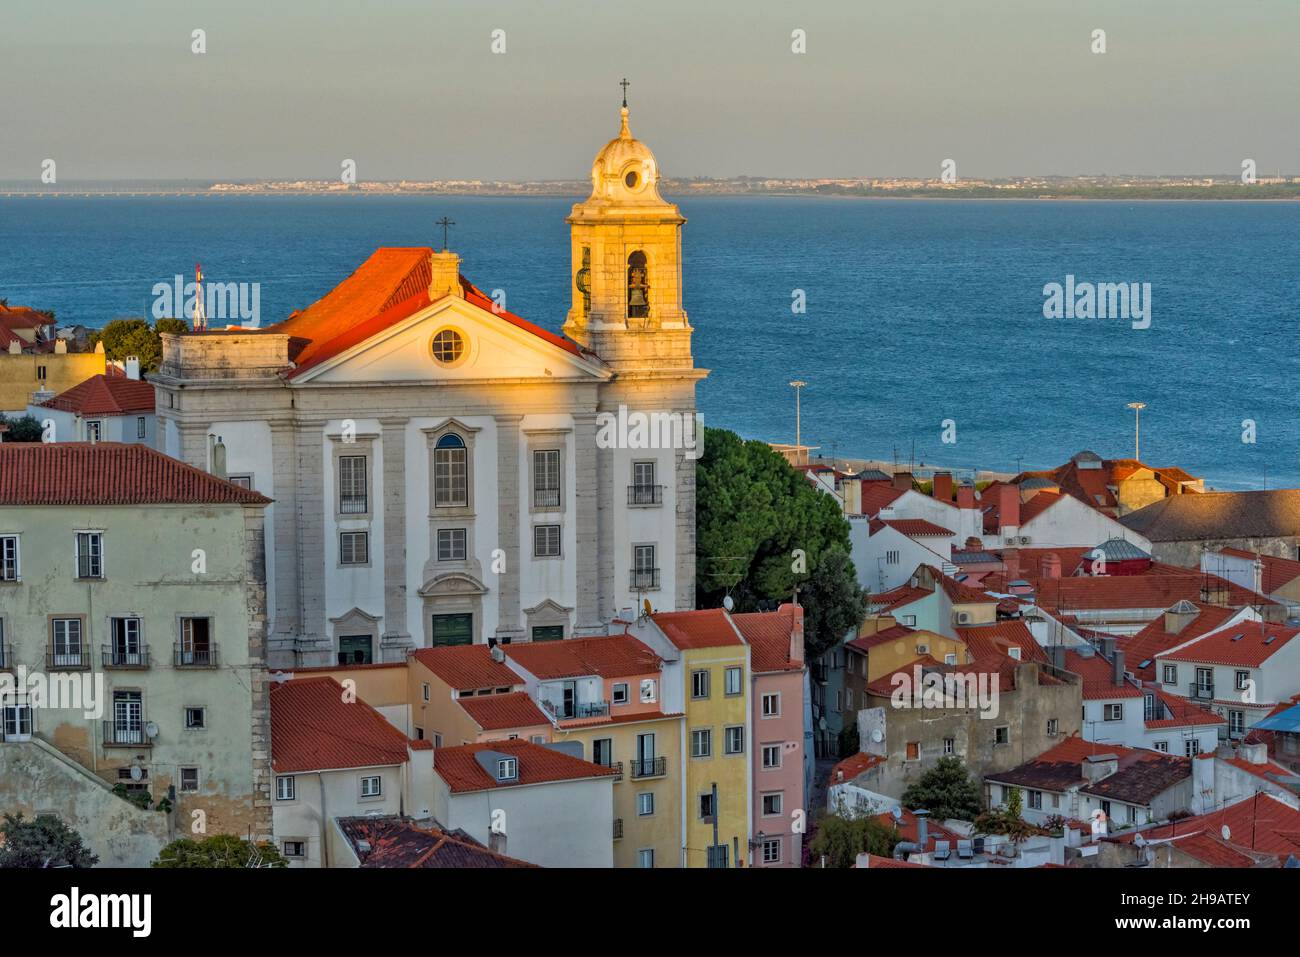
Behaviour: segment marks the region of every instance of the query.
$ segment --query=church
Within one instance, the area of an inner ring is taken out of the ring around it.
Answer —
[[[693,608],[695,581],[695,464],[698,435],[671,442],[628,441],[627,432],[601,426],[635,417],[695,422],[695,386],[708,372],[694,367],[690,326],[682,302],[680,211],[660,196],[658,163],[650,149],[631,135],[625,101],[619,134],[599,151],[591,168],[592,194],[570,213],[572,302],[560,336],[503,309],[465,276],[457,253],[446,248],[380,248],[324,297],[275,326],[163,335],[163,368],[150,379],[156,387],[159,441],[167,454],[260,492],[274,501],[266,510],[267,662],[271,668],[401,660],[410,648],[450,644],[552,640],[606,633],[611,621],[649,606],[658,612]]]

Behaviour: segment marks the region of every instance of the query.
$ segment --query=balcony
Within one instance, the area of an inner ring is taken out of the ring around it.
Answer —
[[[151,747],[152,743],[145,731],[145,723],[141,720],[121,722],[106,719],[103,723],[103,742],[105,747]]]
[[[635,591],[659,590],[660,586],[660,568],[652,569],[635,569],[630,572],[630,588]]]
[[[615,770],[615,773],[612,780],[616,783],[621,782],[624,777],[624,766],[623,762],[616,762],[608,766]]]
[[[216,646],[184,647],[179,643],[174,646],[174,666],[180,668],[216,668],[218,664],[218,655]]]
[[[533,494],[533,502],[534,508],[543,509],[555,509],[560,507],[560,490],[557,488],[552,489],[542,488],[535,488]]]
[[[368,499],[364,496],[341,496],[339,506],[339,514],[366,514],[368,511]]]
[[[92,655],[90,651],[83,649],[66,649],[59,651],[48,651],[46,657],[46,669],[51,672],[64,671],[79,671],[90,670],[92,663]]]
[[[1190,686],[1189,697],[1193,699],[1206,700],[1210,700],[1214,699],[1214,686],[1212,682],[1207,684],[1198,682],[1193,682]]]
[[[615,818],[613,821],[613,840],[621,840],[623,836],[623,819],[619,818]]]
[[[104,668],[131,669],[148,669],[150,665],[150,658],[148,646],[140,643],[134,651],[123,647],[102,646],[102,664]]]
[[[657,506],[662,504],[664,487],[660,485],[630,485],[628,489],[628,505],[636,507]]]
[[[609,703],[605,701],[596,701],[581,703],[569,703],[558,706],[549,700],[541,699],[542,708],[556,720],[566,720],[607,716],[609,712]]]
[[[656,757],[654,758],[633,760],[630,764],[630,777],[634,780],[665,776],[666,772],[666,757]]]

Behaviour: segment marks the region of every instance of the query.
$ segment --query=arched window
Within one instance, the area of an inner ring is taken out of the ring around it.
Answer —
[[[649,314],[649,293],[647,260],[644,252],[636,251],[631,254],[628,259],[627,281],[628,289],[627,301],[628,305],[627,314],[628,318],[646,318]]]
[[[434,485],[435,507],[467,506],[468,501],[467,450],[463,439],[455,432],[448,432],[439,438],[434,448]]]

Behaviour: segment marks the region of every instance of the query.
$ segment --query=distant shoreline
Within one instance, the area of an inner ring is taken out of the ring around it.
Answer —
[[[1208,203],[1300,203],[1300,194],[1289,196],[1191,196],[1185,195],[1151,196],[1004,195],[1000,196],[944,195],[887,195],[829,194],[810,192],[757,192],[697,191],[685,194],[669,193],[668,199],[680,202],[696,197],[746,200],[763,199],[799,199],[883,202],[913,201],[940,202],[1020,202],[1121,203],[1149,202]],[[523,193],[482,191],[470,192],[395,191],[389,192],[343,193],[336,191],[315,191],[257,190],[221,192],[173,190],[138,191],[72,190],[54,192],[34,191],[6,191],[0,188],[0,199],[52,199],[203,198],[280,197],[303,198],[342,196],[353,198],[398,199],[416,198],[495,199],[559,199],[580,201],[582,197],[575,193]]]

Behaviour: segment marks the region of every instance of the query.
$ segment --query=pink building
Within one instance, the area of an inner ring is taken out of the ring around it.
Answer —
[[[753,737],[752,749],[753,843],[749,862],[756,867],[799,867],[802,860],[802,843],[807,811],[804,783],[805,765],[805,685],[803,608],[785,603],[775,612],[738,614],[731,618],[751,648],[751,697]]]

